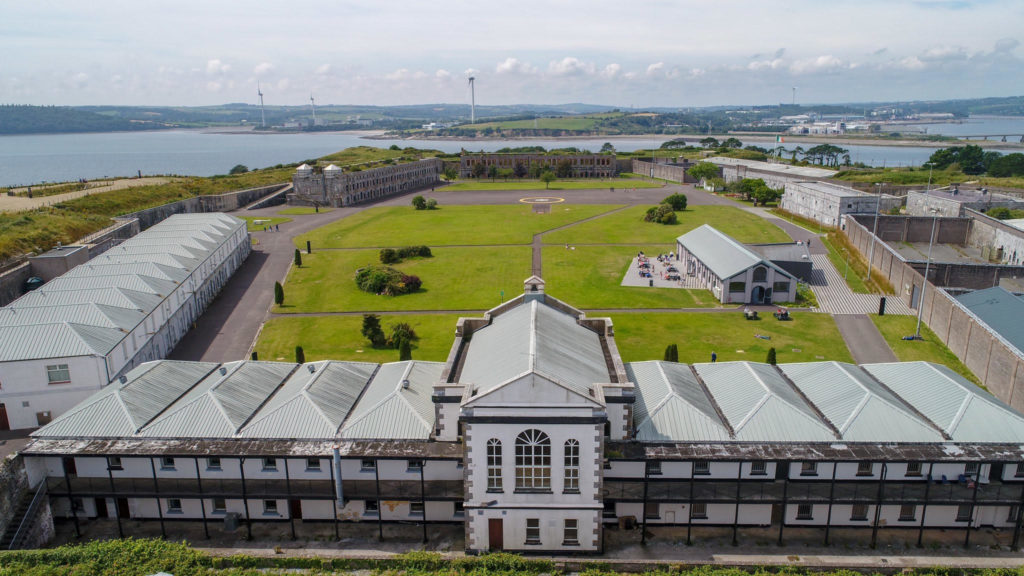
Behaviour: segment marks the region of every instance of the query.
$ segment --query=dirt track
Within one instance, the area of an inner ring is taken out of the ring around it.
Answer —
[[[57,195],[31,198],[23,196],[14,196],[0,195],[0,211],[14,212],[33,209],[92,194],[146,185],[156,185],[166,183],[174,179],[162,177],[148,177],[144,178],[130,178],[114,180],[105,185]],[[27,188],[16,188],[12,190],[16,193],[25,191]]]

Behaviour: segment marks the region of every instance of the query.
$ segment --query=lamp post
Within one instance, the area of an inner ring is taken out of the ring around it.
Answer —
[[[870,284],[873,265],[873,254],[876,241],[877,227],[880,208],[880,192],[882,183],[876,183],[877,188],[876,201],[876,206],[874,222],[872,233],[871,245],[869,251],[869,261],[867,280]]]
[[[930,191],[930,187],[932,180],[933,163],[929,162],[925,164],[929,165],[929,174],[928,183],[926,189],[926,193]]]
[[[921,339],[920,333],[923,311],[925,291],[928,281],[928,276],[930,265],[932,251],[938,214],[938,209],[932,208],[933,218],[925,271],[920,295],[918,299],[918,313],[916,330],[913,339],[917,340]]]

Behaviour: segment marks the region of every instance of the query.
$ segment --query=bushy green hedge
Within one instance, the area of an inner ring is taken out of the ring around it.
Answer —
[[[670,225],[678,223],[677,215],[670,204],[662,204],[647,210],[644,219],[647,222],[653,222]]]
[[[205,575],[209,573],[210,558],[185,544],[160,540],[132,539],[96,541],[81,545],[71,545],[50,549],[18,551],[0,553],[0,576],[86,575],[95,576],[142,576],[163,571],[179,576]]]
[[[415,292],[420,289],[422,282],[418,276],[405,274],[398,270],[387,266],[379,265],[364,267],[357,272],[355,280],[360,290],[374,294],[393,296]]]
[[[432,257],[431,249],[428,246],[422,245],[420,246],[408,246],[397,249],[387,248],[381,249],[379,255],[380,261],[384,264],[389,264],[398,263],[407,258],[416,257]]]

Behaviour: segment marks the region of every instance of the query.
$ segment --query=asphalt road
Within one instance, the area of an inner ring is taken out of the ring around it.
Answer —
[[[875,325],[866,314],[838,314],[833,316],[837,326],[854,359],[856,364],[894,362],[899,361]]]

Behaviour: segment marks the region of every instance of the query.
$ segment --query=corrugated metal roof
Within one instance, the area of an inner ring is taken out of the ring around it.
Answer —
[[[993,331],[1020,351],[1024,351],[1024,300],[1001,287],[997,286],[990,288],[967,293],[957,296],[956,300],[977,317]]]
[[[837,362],[822,362],[779,365],[782,370],[814,405],[821,411],[842,434],[842,439],[855,442],[940,442],[945,440],[940,432],[916,414],[899,398],[855,365]]]
[[[170,266],[154,262],[145,262],[112,264],[108,263],[103,264],[94,259],[73,268],[61,276],[65,278],[84,276],[99,276],[123,274],[138,274],[180,283],[188,276],[189,272],[183,268]]]
[[[434,410],[431,398],[433,387],[439,380],[445,364],[441,363],[409,361],[382,365],[359,399],[341,428],[339,436],[345,439],[369,439],[380,438],[403,439],[428,439],[434,429]],[[403,385],[408,379],[408,386]]]
[[[64,322],[89,325],[98,327],[130,330],[139,324],[145,317],[145,313],[137,309],[125,308],[101,304],[88,303],[59,306],[20,307],[16,308],[7,307],[0,308],[0,326],[26,326],[50,324]]]
[[[644,442],[683,442],[709,440],[731,441],[730,432],[721,420],[711,400],[687,365],[653,361],[649,362],[631,363],[626,365],[627,375],[635,384],[634,422],[637,440]]]
[[[759,441],[828,441],[837,439],[835,433],[773,367],[767,364],[744,362],[725,362],[721,363],[698,364],[694,366],[734,431],[736,440]]]
[[[707,158],[706,161],[713,163],[720,166],[746,166],[750,168],[764,171],[780,173],[800,177],[821,177],[826,178],[835,175],[835,171],[819,168],[804,166],[796,166],[788,164],[772,163],[727,157],[716,157]]]
[[[754,266],[761,264],[773,268],[778,272],[788,277],[790,275],[732,238],[709,225],[705,224],[677,238],[677,242],[712,271],[717,276],[722,279],[728,279]]]
[[[516,307],[494,318],[491,324],[474,332],[463,361],[460,382],[476,386],[485,392],[529,372],[533,372],[587,397],[593,384],[612,382],[598,334],[578,324],[575,317],[543,304],[535,300]]]
[[[54,323],[23,326],[0,326],[0,342],[4,342],[0,349],[0,362],[52,358],[54,350],[60,350],[62,358],[79,356],[106,355],[126,334],[120,329],[88,326],[68,323]]]
[[[911,404],[933,422],[943,429],[955,442],[1024,442],[1024,418],[1007,405],[945,366],[924,362],[868,364],[862,367]]]

